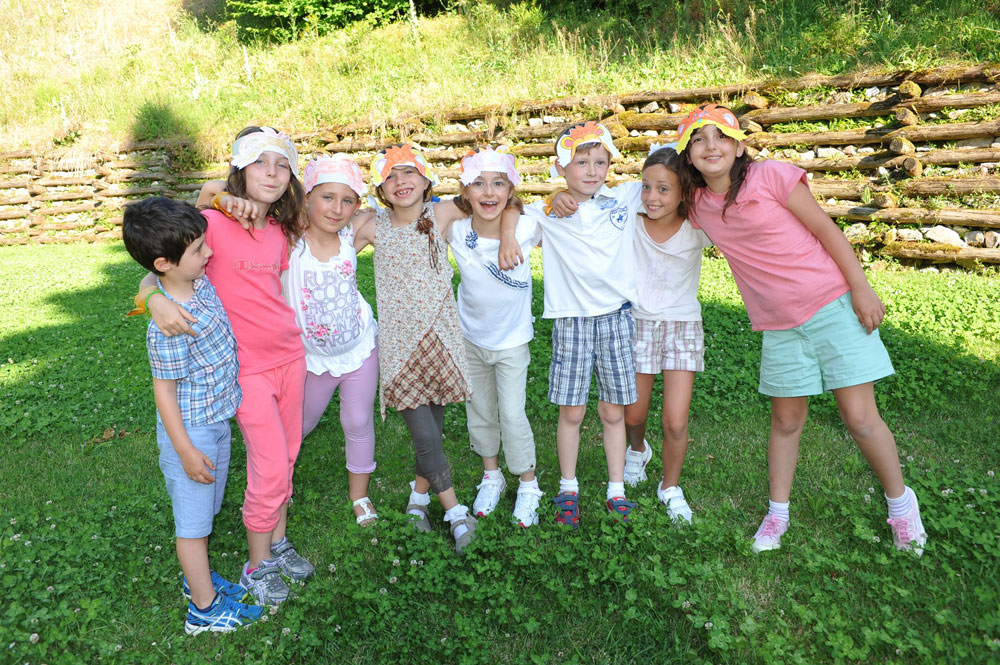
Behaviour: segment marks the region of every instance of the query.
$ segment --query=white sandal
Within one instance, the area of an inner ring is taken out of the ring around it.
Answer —
[[[359,526],[366,527],[372,522],[378,518],[378,516],[369,497],[365,496],[352,502],[352,507],[360,506],[364,511],[362,515],[356,516],[356,521]]]

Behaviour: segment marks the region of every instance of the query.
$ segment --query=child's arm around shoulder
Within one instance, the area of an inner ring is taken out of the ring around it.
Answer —
[[[854,310],[862,326],[870,333],[878,328],[885,315],[885,307],[869,283],[854,253],[853,249],[842,232],[815,200],[806,185],[799,183],[793,189],[786,204],[788,209],[813,233],[831,256],[843,274],[850,287]]]
[[[352,221],[352,225],[354,233],[354,248],[355,252],[359,252],[365,247],[374,243],[375,225],[375,211],[369,208],[356,212]]]
[[[207,182],[202,186],[195,206],[200,210],[211,209],[217,209],[240,222],[244,229],[248,229],[255,220],[257,209],[250,201],[225,192],[226,180],[213,180]]]
[[[215,471],[215,467],[211,460],[193,445],[187,433],[177,400],[176,379],[161,379],[153,377],[154,398],[158,412],[172,444],[180,459],[186,475],[194,481],[211,485],[215,480],[209,470]]]
[[[525,261],[516,237],[516,228],[522,214],[515,208],[507,208],[502,212],[500,226],[500,242],[498,252],[498,266],[503,270],[512,270]]]
[[[148,312],[159,329],[165,336],[169,337],[181,334],[187,334],[193,337],[198,336],[192,325],[197,323],[197,318],[182,306],[170,300],[160,291],[156,290],[156,276],[150,272],[140,281],[140,291],[154,289],[145,300]]]

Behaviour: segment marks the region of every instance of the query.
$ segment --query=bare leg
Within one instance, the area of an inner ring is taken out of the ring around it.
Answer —
[[[349,498],[354,501],[363,497],[367,496],[369,486],[370,474],[366,473],[358,473],[348,472],[349,488]],[[354,506],[353,510],[356,516],[360,516],[365,513],[361,506]]]
[[[255,532],[247,530],[247,536],[249,553],[250,561],[249,559],[248,569],[252,570],[258,567],[261,561],[270,558],[270,548],[272,541],[272,532]]]
[[[578,406],[559,406],[559,419],[557,427],[557,452],[559,460],[560,472],[563,478],[572,479],[576,477],[576,467],[579,449],[580,427],[586,412],[586,405]]]
[[[625,453],[627,448],[625,428],[625,406],[608,403],[598,400],[598,414],[602,422],[604,437],[604,445],[610,482],[624,482]]]
[[[271,534],[272,539],[271,542],[277,542],[286,536],[286,530],[288,510],[288,503],[286,503],[281,506],[279,513],[279,519],[277,524]]]
[[[425,494],[429,492],[430,488],[430,482],[425,478],[421,476],[417,475],[415,481],[414,492],[421,494]]]
[[[864,384],[833,390],[842,420],[881,483],[887,496],[894,498],[901,496],[905,490],[894,436],[879,414],[874,395],[873,383],[869,382]]]
[[[207,551],[207,537],[195,538],[178,538],[176,540],[176,550],[179,562],[189,585],[192,601],[196,607],[205,608],[214,600],[216,594],[211,580],[210,569]]]
[[[499,469],[498,459],[497,455],[492,457],[482,457],[483,465],[485,470],[490,471]]]
[[[636,374],[636,384],[639,397],[635,403],[625,406],[624,414],[627,440],[633,451],[642,452],[645,448],[643,441],[646,435],[646,425],[655,375],[651,374]]]
[[[775,502],[784,503],[788,502],[793,481],[801,435],[808,412],[808,397],[772,397],[771,429],[769,443],[768,456],[770,499]]]
[[[663,476],[662,489],[678,485],[680,476],[688,445],[689,433],[689,412],[695,376],[693,371],[663,371],[663,401],[662,426],[664,434],[662,452]]]

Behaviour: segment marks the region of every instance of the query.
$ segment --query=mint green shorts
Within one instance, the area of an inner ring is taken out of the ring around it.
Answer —
[[[894,373],[892,363],[876,329],[870,335],[861,325],[854,311],[850,291],[823,307],[801,326],[785,330],[768,330],[763,332],[762,356],[760,374],[759,392],[772,397],[792,397],[807,396],[879,380]]]

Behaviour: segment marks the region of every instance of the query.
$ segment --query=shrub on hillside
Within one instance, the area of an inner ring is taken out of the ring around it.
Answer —
[[[323,34],[352,23],[365,22],[375,25],[388,23],[406,15],[409,9],[409,0],[352,0],[345,2],[333,2],[329,0],[226,0],[227,12],[236,19],[244,36],[269,41],[283,42],[292,40],[306,33]],[[420,0],[416,2],[416,9],[423,14],[439,11],[443,3],[433,0]]]

